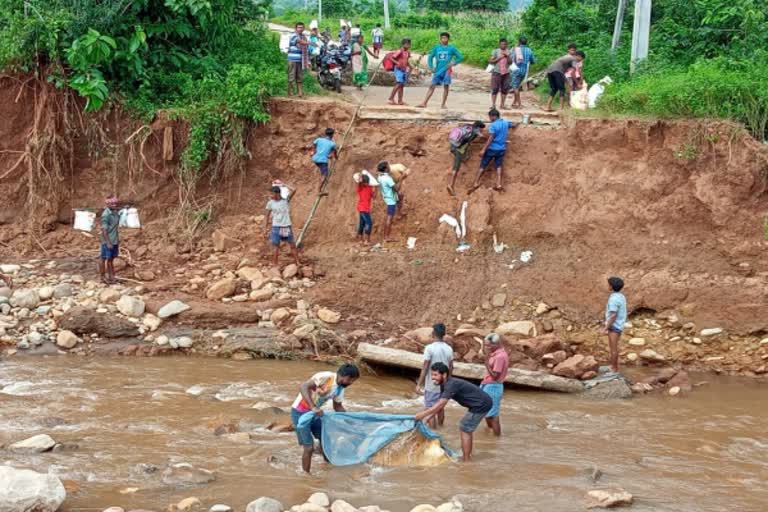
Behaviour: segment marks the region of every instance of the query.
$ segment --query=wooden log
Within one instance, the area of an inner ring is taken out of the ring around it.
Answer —
[[[173,131],[172,127],[169,126],[164,128],[163,139],[163,159],[166,161],[173,161],[174,157]]]
[[[544,372],[510,368],[505,382],[514,385],[566,393],[579,393],[584,391],[584,386],[580,381],[557,376]],[[359,358],[367,362],[421,370],[423,364],[423,358],[421,354],[366,343],[358,344],[357,353]],[[485,366],[478,364],[454,362],[454,374],[458,377],[476,380],[482,379],[485,374]]]

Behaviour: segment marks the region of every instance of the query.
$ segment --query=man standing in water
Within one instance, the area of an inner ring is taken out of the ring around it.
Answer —
[[[303,447],[302,460],[302,468],[306,473],[310,473],[312,457],[314,450],[314,439],[321,440],[322,428],[323,405],[328,401],[332,401],[334,412],[345,412],[343,405],[344,390],[359,378],[359,370],[354,364],[346,363],[340,367],[336,373],[327,371],[317,373],[301,385],[299,394],[292,405],[291,414],[291,419],[296,432],[299,445]],[[301,416],[312,411],[315,416],[309,424],[303,427],[298,427]]]
[[[433,76],[431,84],[426,97],[422,103],[418,105],[418,108],[425,108],[430,100],[436,88],[442,85],[444,89],[442,99],[441,108],[445,109],[452,79],[451,75],[453,66],[459,64],[463,59],[463,55],[453,46],[449,44],[450,34],[444,31],[440,36],[441,43],[433,48],[428,56],[428,65],[433,71]]]
[[[464,380],[449,376],[449,368],[443,363],[434,363],[431,368],[431,377],[434,383],[441,387],[441,395],[437,403],[432,407],[415,415],[414,419],[419,422],[429,418],[444,410],[449,400],[453,399],[468,410],[460,422],[459,427],[464,461],[470,461],[473,445],[473,433],[492,408],[493,404],[491,397],[475,385]]]
[[[423,365],[416,388],[416,393],[420,395],[424,394],[424,405],[426,410],[432,407],[438,402],[441,395],[440,386],[434,383],[431,378],[427,379],[427,377],[433,364],[438,363],[444,363],[449,369],[449,377],[452,373],[453,365],[453,348],[444,341],[444,337],[446,333],[446,326],[442,323],[438,323],[433,326],[433,333],[434,341],[426,346],[424,352],[424,360]],[[442,410],[427,420],[427,425],[433,429],[444,426],[444,411]]]
[[[119,236],[118,232],[119,226],[118,198],[113,194],[106,198],[106,207],[103,211],[101,217],[100,242],[101,240],[99,270],[102,282],[106,284],[115,284],[116,282],[113,260],[119,256]]]
[[[486,374],[481,383],[480,389],[490,396],[493,402],[493,406],[485,418],[487,425],[497,437],[501,435],[500,412],[500,407],[503,396],[504,388],[504,382],[508,373],[509,363],[509,357],[501,342],[501,337],[496,333],[490,333],[485,337],[484,344]]]
[[[619,373],[619,350],[618,346],[627,318],[627,307],[626,298],[621,292],[624,286],[623,280],[618,277],[609,277],[608,283],[611,293],[607,303],[605,317],[606,321],[604,331],[608,338],[610,354],[610,364],[613,371]]]

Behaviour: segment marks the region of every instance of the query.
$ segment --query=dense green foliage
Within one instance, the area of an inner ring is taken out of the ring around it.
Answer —
[[[267,8],[249,0],[116,0],[105,2],[85,0],[0,0],[0,63],[2,67],[34,72],[61,87],[70,87],[87,100],[86,111],[98,110],[111,98],[118,98],[132,111],[149,120],[159,109],[167,109],[174,115],[186,118],[192,122],[189,144],[183,160],[185,170],[196,172],[219,148],[223,138],[237,139],[238,118],[259,122],[268,120],[263,103],[268,97],[286,90],[285,58],[279,53],[276,36],[267,32],[260,20]]]

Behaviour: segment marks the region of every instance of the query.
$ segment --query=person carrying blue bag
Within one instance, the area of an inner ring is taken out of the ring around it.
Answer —
[[[292,405],[291,414],[291,419],[296,432],[299,445],[303,447],[302,460],[302,468],[306,473],[310,473],[312,457],[314,450],[314,439],[322,440],[322,426],[323,406],[326,402],[331,401],[335,412],[345,412],[343,405],[344,390],[358,379],[360,375],[358,368],[354,364],[346,363],[339,368],[337,372],[318,372],[300,386],[300,392]]]

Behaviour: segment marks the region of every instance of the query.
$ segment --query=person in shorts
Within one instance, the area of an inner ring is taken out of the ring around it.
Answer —
[[[354,364],[346,363],[335,372],[323,371],[315,374],[300,386],[299,394],[294,401],[291,408],[291,418],[299,444],[302,448],[302,468],[306,473],[310,473],[312,458],[314,451],[314,439],[321,440],[322,428],[323,405],[328,402],[332,402],[334,411],[339,412],[346,412],[343,404],[344,392],[346,388],[354,383],[360,376],[358,368]],[[314,413],[314,417],[310,423],[303,426],[299,425],[301,417],[310,412]]]
[[[489,395],[493,402],[493,407],[487,414],[485,419],[488,427],[493,431],[494,435],[501,436],[500,407],[504,390],[504,382],[507,376],[509,367],[509,357],[501,342],[501,337],[496,333],[489,333],[484,340],[484,346],[486,374],[481,382],[480,389]]]
[[[412,69],[410,59],[410,55],[411,40],[406,38],[401,41],[401,48],[392,54],[389,54],[389,58],[394,65],[393,72],[395,83],[388,100],[388,104],[393,105],[406,105],[403,100],[404,92],[404,88],[407,84],[409,75]]]
[[[477,173],[473,184],[469,191],[470,194],[480,187],[480,179],[488,166],[493,162],[497,175],[496,184],[493,188],[497,191],[503,191],[502,177],[503,175],[503,164],[507,146],[507,137],[509,129],[515,126],[512,122],[502,119],[498,110],[492,108],[489,113],[489,118],[491,122],[488,128],[489,136],[483,149],[480,167]]]
[[[303,97],[303,74],[304,70],[308,65],[308,48],[309,42],[304,33],[304,23],[298,22],[295,26],[295,31],[290,37],[287,57],[288,61],[288,96],[293,96],[293,87],[295,83],[297,97]]]
[[[493,402],[490,396],[484,392],[477,386],[467,381],[450,376],[448,366],[443,363],[434,363],[431,367],[431,377],[434,383],[440,386],[441,392],[440,398],[434,406],[415,415],[414,420],[421,421],[430,418],[442,411],[450,400],[454,400],[462,406],[468,409],[466,413],[459,423],[459,427],[464,461],[468,461],[471,459],[473,444],[473,433],[493,407]]]
[[[463,163],[469,159],[469,148],[471,144],[482,132],[485,127],[485,123],[476,120],[472,126],[472,130],[461,142],[458,146],[451,145],[450,150],[453,156],[453,162],[451,170],[451,179],[447,189],[451,196],[455,196],[455,183],[459,172]]]
[[[281,187],[274,185],[271,189],[271,197],[266,206],[268,213],[265,219],[266,231],[266,237],[274,248],[273,263],[275,267],[279,266],[279,253],[281,244],[286,242],[289,246],[296,265],[300,266],[299,254],[294,239],[290,214],[290,202],[295,193],[295,190],[288,188],[289,192],[287,197],[283,199]]]
[[[566,77],[566,72],[573,67],[577,63],[581,63],[585,57],[584,51],[576,51],[573,55],[567,54],[559,58],[552,63],[547,70],[547,77],[550,88],[550,95],[546,106],[544,110],[548,112],[553,112],[552,104],[556,95],[560,94],[560,110],[564,109],[567,92]]]
[[[463,55],[453,46],[449,44],[450,38],[450,34],[444,31],[440,36],[440,44],[436,45],[430,52],[427,59],[428,65],[433,71],[433,75],[431,83],[424,101],[417,108],[425,108],[430,100],[435,90],[439,86],[443,86],[443,94],[441,108],[445,109],[452,81],[452,68],[463,60]]]
[[[329,172],[329,160],[337,157],[337,146],[333,139],[335,132],[333,128],[326,128],[324,137],[319,137],[313,142],[314,152],[312,156],[312,160],[318,168],[320,173],[319,188],[318,190],[322,191],[322,187],[328,176]]]
[[[114,259],[119,256],[119,226],[120,216],[118,210],[118,200],[115,195],[111,195],[106,198],[106,206],[103,211],[101,216],[99,273],[102,281],[106,284],[115,284],[117,281],[115,277],[114,263]]]
[[[399,190],[408,174],[403,174],[399,182],[396,182],[390,174],[389,162],[381,161],[377,167],[379,185],[383,201],[386,207],[386,219],[383,232],[383,241],[391,241],[391,228],[396,214],[400,205]]]
[[[608,336],[610,356],[610,364],[613,371],[619,373],[619,341],[623,332],[627,317],[627,304],[625,296],[621,292],[624,286],[624,281],[618,277],[609,277],[608,283],[611,293],[606,305],[604,334]]]
[[[521,99],[521,90],[523,82],[527,76],[530,65],[536,63],[536,60],[532,50],[527,45],[527,40],[524,36],[518,39],[518,44],[513,50],[513,61],[517,68],[512,74],[511,85],[513,91],[514,97],[512,108],[522,108]]]
[[[496,109],[497,96],[501,92],[501,98],[500,109],[506,109],[506,99],[511,87],[511,65],[513,61],[513,56],[508,47],[508,40],[502,37],[499,41],[499,47],[492,52],[489,62],[493,66],[493,70],[491,74],[491,92],[492,108]]]
[[[373,225],[372,214],[372,202],[375,194],[374,185],[371,185],[371,179],[366,170],[359,174],[359,180],[357,184],[357,193],[358,197],[357,210],[359,215],[358,232],[358,241],[366,245],[370,245],[371,241],[371,236]]]
[[[434,341],[426,346],[424,350],[424,360],[422,369],[416,387],[416,393],[424,396],[424,405],[426,410],[432,407],[439,401],[441,393],[440,387],[427,377],[433,364],[438,363],[444,363],[449,369],[449,377],[452,373],[453,367],[453,349],[444,339],[446,332],[446,326],[442,323],[438,323],[433,326],[433,335]],[[441,411],[427,420],[427,425],[433,429],[444,426],[444,411]]]

